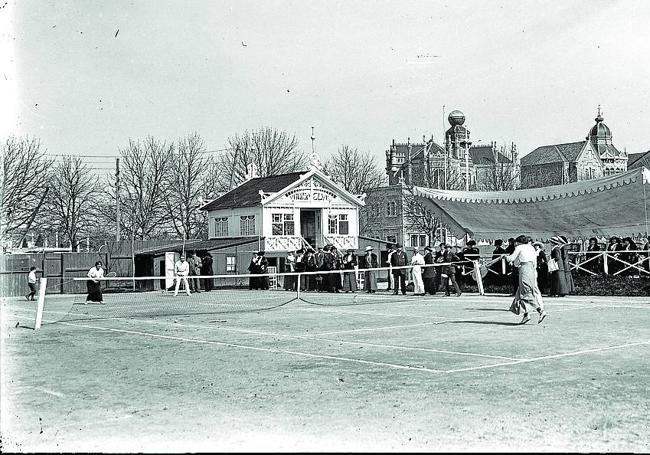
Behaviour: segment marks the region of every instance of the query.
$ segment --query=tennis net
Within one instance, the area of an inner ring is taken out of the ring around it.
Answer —
[[[389,278],[394,271],[403,270],[407,284],[408,294],[413,295],[413,266],[285,273],[192,276],[182,279],[161,276],[149,277],[105,277],[94,283],[85,278],[74,278],[81,284],[86,284],[86,291],[73,294],[60,294],[44,288],[40,295],[35,327],[56,322],[128,318],[271,311],[297,301],[308,304],[334,306],[379,303],[394,298],[394,287],[389,291]],[[435,268],[440,274],[440,267],[446,264],[435,264]],[[422,270],[430,266],[420,266]]]

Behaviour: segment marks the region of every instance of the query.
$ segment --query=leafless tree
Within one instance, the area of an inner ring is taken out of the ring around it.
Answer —
[[[168,187],[169,175],[173,160],[174,144],[161,141],[150,136],[141,141],[130,139],[127,147],[119,151],[121,156],[118,194],[121,210],[121,218],[120,229],[127,237],[140,240],[156,238],[164,233],[169,224],[168,213],[165,200]],[[117,178],[112,176],[109,185],[114,198],[117,187]],[[109,212],[105,214],[115,223],[115,216]]]
[[[419,200],[415,194],[413,188],[404,188],[403,211],[404,223],[408,230],[425,233],[429,236],[429,244],[434,245],[436,238],[436,234],[441,225],[440,220],[423,204]]]
[[[36,219],[45,202],[49,186],[49,175],[53,160],[47,158],[39,140],[35,138],[24,137],[18,138],[12,135],[2,143],[2,173],[0,177],[0,187],[2,203],[0,222],[0,235],[2,239],[13,238],[18,238],[22,240]]]
[[[504,144],[499,150],[493,149],[493,161],[487,169],[482,173],[479,183],[479,189],[486,191],[505,191],[517,189],[519,180],[519,175],[517,163],[515,162],[513,150],[507,151]]]
[[[74,251],[78,251],[81,234],[89,235],[97,220],[95,207],[101,201],[97,201],[95,196],[102,194],[97,185],[98,179],[82,161],[80,157],[64,156],[62,161],[54,166],[51,178],[50,192],[47,202],[48,214],[47,218],[53,226],[57,226],[59,231],[69,243]]]
[[[323,172],[328,175],[335,181],[340,183],[345,190],[353,194],[358,194],[367,193],[370,189],[382,186],[386,183],[386,179],[383,170],[377,163],[374,157],[370,152],[362,153],[356,148],[351,147],[347,145],[341,145],[336,152],[325,164],[323,168]]]
[[[224,156],[224,162],[229,175],[228,189],[232,189],[245,180],[250,164],[254,166],[258,176],[263,177],[298,171],[305,168],[307,161],[306,154],[298,149],[298,142],[294,135],[268,127],[262,127],[255,131],[246,131],[241,135],[237,134],[228,138],[229,147]]]
[[[204,219],[197,209],[201,204],[205,195],[208,177],[210,159],[205,153],[205,148],[203,140],[196,132],[180,139],[172,153],[173,158],[170,162],[165,199],[167,214],[176,233],[183,238],[197,238],[206,233],[204,227]]]

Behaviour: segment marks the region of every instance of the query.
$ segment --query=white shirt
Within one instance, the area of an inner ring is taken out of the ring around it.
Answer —
[[[180,261],[180,260],[176,262],[175,266],[176,272],[178,276],[187,276],[189,273],[189,263],[186,261]]]
[[[425,265],[425,261],[423,256],[418,252],[412,256],[411,265]]]
[[[536,263],[537,257],[537,253],[532,245],[528,244],[521,244],[517,245],[514,251],[511,255],[506,256],[506,258],[509,262],[513,262],[517,266],[521,263],[529,262]]]
[[[92,267],[89,271],[87,275],[89,279],[96,280],[104,277],[104,272],[103,268]]]
[[[28,283],[35,284],[36,284],[37,280],[36,273],[35,271],[30,271],[28,275]]]

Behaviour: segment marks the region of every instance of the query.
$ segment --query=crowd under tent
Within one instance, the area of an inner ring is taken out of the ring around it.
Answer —
[[[642,167],[625,172],[595,179],[560,185],[519,190],[490,192],[441,190],[421,187],[412,187],[416,199],[444,224],[447,229],[459,237],[468,236],[477,240],[515,237],[521,233],[544,241],[555,235],[564,235],[570,238],[588,238],[594,236],[647,237],[649,226],[650,169]]]

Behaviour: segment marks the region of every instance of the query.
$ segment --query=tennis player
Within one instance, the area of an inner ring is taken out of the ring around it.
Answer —
[[[181,280],[183,280],[186,293],[189,297],[190,293],[190,289],[187,277],[189,273],[190,268],[189,263],[185,260],[185,256],[181,255],[179,259],[175,264],[175,287],[174,296],[178,295],[179,288]]]
[[[101,289],[101,283],[99,279],[104,278],[104,270],[102,267],[102,261],[97,261],[94,266],[88,272],[87,288],[88,294],[85,303],[86,305],[89,301],[92,302],[97,302],[103,305],[103,297]]]

